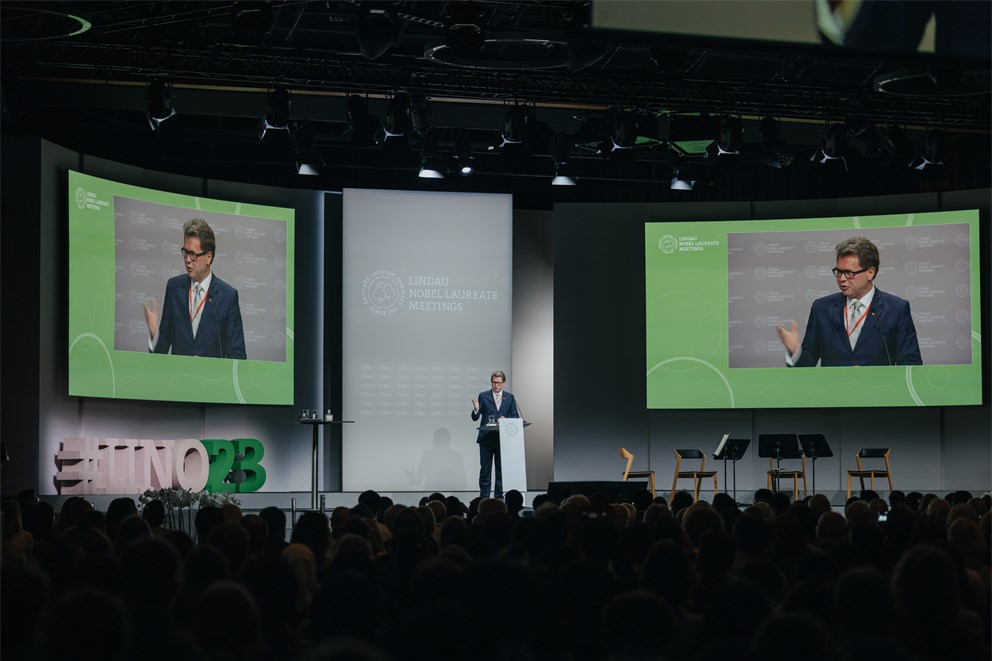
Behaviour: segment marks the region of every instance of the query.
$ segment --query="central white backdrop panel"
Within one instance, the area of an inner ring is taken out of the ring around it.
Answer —
[[[357,421],[343,428],[342,485],[344,491],[459,491],[477,488],[478,455],[475,424],[470,419],[471,399],[489,388],[489,375],[494,368],[509,371],[511,352],[512,256],[512,196],[503,195],[345,189],[343,203],[343,313],[342,418]],[[512,391],[512,374],[508,374],[508,390]]]

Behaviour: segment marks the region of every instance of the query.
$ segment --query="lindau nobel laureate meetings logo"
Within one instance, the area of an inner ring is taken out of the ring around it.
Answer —
[[[401,279],[394,272],[384,269],[373,271],[362,283],[362,302],[375,314],[384,316],[393,314],[401,308],[406,296],[406,291]]]
[[[85,208],[86,204],[86,193],[83,187],[77,187],[75,194],[75,202],[78,208],[81,209]]]
[[[658,248],[665,254],[673,254],[677,249],[679,244],[676,237],[668,234],[661,236],[658,242]]]

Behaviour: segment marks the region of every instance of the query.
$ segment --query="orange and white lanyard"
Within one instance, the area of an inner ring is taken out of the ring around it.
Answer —
[[[855,322],[853,326],[850,326],[850,321],[848,311],[848,306],[845,306],[844,311],[844,322],[848,338],[853,333],[864,320],[870,310],[871,304],[869,304],[859,319]]]
[[[189,302],[190,318],[191,324],[201,312],[206,300],[208,290],[204,289],[201,300],[195,311],[193,308],[193,288],[191,287],[189,291]]]

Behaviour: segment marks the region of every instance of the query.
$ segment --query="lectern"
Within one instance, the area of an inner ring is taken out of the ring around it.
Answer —
[[[774,491],[779,492],[779,475],[781,471],[780,463],[782,459],[800,459],[803,455],[796,434],[759,434],[758,456],[765,458],[775,458],[776,466],[774,470],[769,472],[773,479]]]
[[[500,436],[500,450],[503,492],[513,489],[519,490],[525,497],[527,489],[525,441],[524,428],[532,424],[521,418],[500,418],[497,422],[481,424],[478,429],[484,431],[498,432]]]

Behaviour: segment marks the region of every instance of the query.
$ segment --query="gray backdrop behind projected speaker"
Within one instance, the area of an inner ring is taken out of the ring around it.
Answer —
[[[166,280],[185,271],[180,251],[183,244],[183,225],[189,218],[200,217],[207,221],[214,231],[217,248],[212,270],[219,277],[238,290],[243,322],[247,359],[284,362],[286,354],[286,307],[285,302],[286,266],[286,224],[281,221],[187,209],[115,196],[115,350],[147,351],[148,331],[143,312],[143,302],[155,298],[161,313]]]
[[[342,477],[343,490],[473,490],[477,487],[478,453],[470,400],[489,387],[489,371],[500,368],[508,373],[507,389],[513,392],[513,375],[510,370],[512,271],[512,196],[505,195],[388,191],[345,189],[343,207],[343,316],[342,417],[357,421],[343,430]],[[522,411],[527,413],[527,401],[519,401]],[[523,490],[527,486],[505,485]]]
[[[729,367],[780,367],[785,365],[784,350],[775,330],[776,324],[797,321],[800,335],[804,334],[811,301],[838,291],[832,269],[835,263],[835,245],[844,239],[860,235],[868,237],[880,250],[880,269],[874,284],[881,290],[906,299],[910,302],[924,364],[968,364],[972,363],[971,342],[970,240],[968,224],[938,226],[769,233],[736,233],[728,235],[729,301]]]

